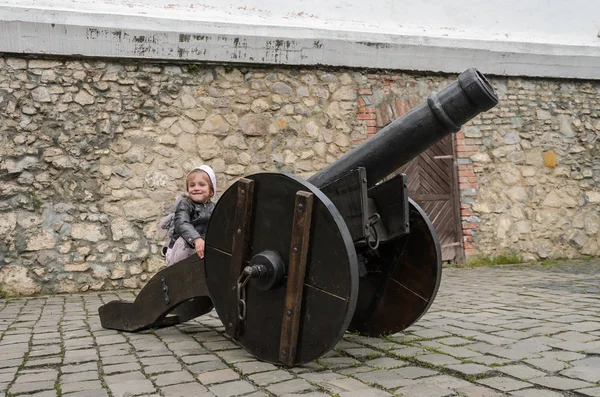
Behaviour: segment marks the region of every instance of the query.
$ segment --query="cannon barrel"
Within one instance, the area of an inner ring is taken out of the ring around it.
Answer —
[[[426,101],[391,123],[369,139],[321,171],[313,175],[308,181],[317,187],[322,187],[332,182],[356,168],[361,167],[366,168],[367,186],[371,187],[414,158],[429,147],[449,134],[459,131],[462,125],[480,113],[489,110],[498,103],[498,97],[492,86],[480,72],[473,67],[460,74],[455,82],[438,93],[431,93]]]

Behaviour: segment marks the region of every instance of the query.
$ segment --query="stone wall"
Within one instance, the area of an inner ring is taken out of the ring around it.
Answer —
[[[492,79],[502,102],[490,112],[483,114],[462,130],[457,137],[458,162],[466,253],[495,255],[510,252],[520,253],[525,261],[552,258],[573,258],[585,255],[600,256],[600,81],[566,81],[543,79],[511,79]]]
[[[306,178],[376,132],[363,91],[370,78],[367,71],[283,68],[240,67],[54,59],[47,60],[0,57],[0,277],[0,290],[11,293],[66,292],[140,286],[164,264],[158,252],[164,237],[157,225],[183,187],[183,176],[193,166],[206,162],[216,170],[220,193],[241,176],[261,171],[292,172]],[[599,255],[600,169],[597,138],[600,133],[600,84],[587,82],[492,78],[501,98],[500,106],[470,122],[457,137],[457,147],[465,244],[468,254],[496,254],[511,250],[522,253],[526,259],[589,255]],[[449,85],[457,76],[400,73],[384,80],[387,91],[400,94],[410,89],[409,107],[419,104],[429,92]],[[378,100],[373,90],[368,98]]]
[[[467,257],[478,255],[492,256],[518,252],[526,262],[549,258],[571,258],[585,255],[600,256],[600,82],[540,79],[490,78],[501,100],[498,106],[472,120],[456,136],[456,160],[460,196],[464,251]],[[357,117],[366,123],[368,136],[375,134],[380,128],[418,104],[432,91],[438,91],[452,83],[456,76],[379,73],[367,75],[367,82],[359,85],[359,113]]]
[[[357,80],[362,78],[361,74],[341,71],[296,70],[115,63],[88,61],[3,58],[0,62],[0,236],[0,286],[6,292],[34,293],[141,286],[165,262],[158,252],[164,237],[156,225],[184,187],[184,176],[193,166],[206,163],[215,168],[220,192],[241,176],[261,171],[290,172],[305,176],[324,167],[350,148],[352,139],[359,141],[365,138],[361,124],[356,121]]]

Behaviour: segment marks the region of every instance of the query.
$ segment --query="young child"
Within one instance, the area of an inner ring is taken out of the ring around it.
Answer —
[[[209,220],[216,205],[210,201],[216,191],[216,177],[212,168],[206,165],[202,165],[191,170],[186,177],[186,189],[188,196],[178,201],[173,218],[174,226],[174,232],[165,254],[166,264],[169,266],[182,260],[195,253],[202,259],[204,258],[205,238]]]

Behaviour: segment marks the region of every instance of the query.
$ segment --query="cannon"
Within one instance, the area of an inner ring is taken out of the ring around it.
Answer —
[[[395,171],[448,134],[457,132],[464,123],[498,104],[498,97],[492,86],[480,72],[472,68],[461,73],[456,81],[438,93],[431,93],[425,102],[391,123],[374,136],[307,180],[292,175],[273,173],[259,173],[242,178],[225,191],[217,203],[207,231],[204,262],[194,256],[159,272],[142,291],[134,303],[114,301],[100,308],[101,324],[107,328],[130,330],[173,324],[210,311],[213,305],[228,335],[261,361],[292,366],[313,361],[334,347],[348,330],[372,337],[394,333],[411,326],[430,308],[440,284],[442,267],[439,242],[430,220],[420,207],[407,196],[406,174],[390,177]],[[169,291],[177,291],[178,297],[169,296]]]

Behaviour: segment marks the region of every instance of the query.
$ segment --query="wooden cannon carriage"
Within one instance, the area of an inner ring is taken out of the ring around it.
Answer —
[[[407,194],[406,176],[402,174],[386,179],[393,172],[449,133],[456,133],[464,123],[497,104],[498,98],[493,88],[481,73],[472,68],[460,74],[457,81],[438,93],[431,93],[425,102],[390,124],[373,137],[306,181],[291,175],[262,173],[243,178],[230,187],[217,203],[208,228],[204,261],[194,256],[161,271],[150,280],[133,303],[113,301],[98,309],[103,327],[129,331],[178,323],[206,313],[215,307],[228,335],[261,360],[291,366],[312,361],[333,348],[347,330],[373,336],[398,332],[414,323],[428,310],[436,295],[441,279],[441,254],[437,236],[428,217]]]

